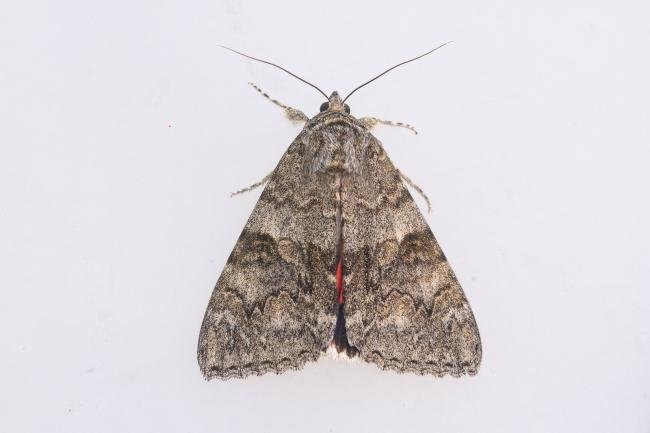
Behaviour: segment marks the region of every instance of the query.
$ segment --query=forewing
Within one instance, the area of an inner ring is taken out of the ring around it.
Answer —
[[[378,140],[371,136],[362,175],[351,181],[343,198],[343,237],[345,245],[345,313],[349,343],[358,349],[360,357],[385,369],[439,375],[476,374],[481,360],[481,343],[475,320],[465,295],[436,240],[401,179],[399,173],[387,156]]]
[[[302,367],[307,361],[316,360],[331,340],[336,318],[336,302],[333,294],[335,258],[335,217],[332,196],[322,184],[301,180],[302,146],[298,138],[289,148],[280,161],[254,209],[215,287],[202,324],[198,347],[198,361],[204,376],[209,379],[214,377],[225,378],[284,371]]]

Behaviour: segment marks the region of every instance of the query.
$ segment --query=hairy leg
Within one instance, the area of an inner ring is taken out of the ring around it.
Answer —
[[[261,90],[258,86],[251,82],[250,85],[255,89],[262,95],[276,105],[280,107],[284,110],[286,115],[292,122],[297,123],[304,123],[310,119],[301,111],[285,105],[278,101],[272,98],[266,93]]]
[[[377,124],[381,124],[390,126],[401,127],[411,130],[413,133],[418,134],[416,129],[412,125],[401,122],[394,122],[392,121],[379,119],[374,117],[364,117],[359,119],[359,120],[365,124],[368,129],[373,129]]]

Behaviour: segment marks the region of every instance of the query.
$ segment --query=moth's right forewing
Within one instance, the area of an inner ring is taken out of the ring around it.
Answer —
[[[472,311],[460,285],[429,227],[378,140],[373,137],[363,171],[363,176],[351,184],[344,201],[344,217],[343,228],[347,259],[345,312],[349,342],[358,349],[360,357],[383,368],[425,374],[458,376],[477,373],[482,354],[480,337]]]

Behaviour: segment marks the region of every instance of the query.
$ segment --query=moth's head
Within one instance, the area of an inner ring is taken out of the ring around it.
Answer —
[[[324,102],[320,107],[320,112],[333,111],[344,112],[348,114],[350,113],[350,107],[346,104],[344,104],[339,95],[337,91],[334,91],[328,99],[328,102]]]

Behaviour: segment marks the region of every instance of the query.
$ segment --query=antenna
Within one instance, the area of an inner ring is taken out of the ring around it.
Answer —
[[[283,67],[268,61],[250,56],[228,47],[221,45],[217,45],[220,47],[240,55],[247,58],[260,62],[273,66],[287,73],[301,81],[317,90],[329,100],[329,97],[319,88],[313,84],[307,81],[295,74],[291,72]]]
[[[354,93],[358,90],[363,87],[384,75],[390,71],[402,65],[412,62],[425,56],[439,49],[452,42],[453,41],[449,41],[425,53],[418,56],[402,62],[398,64],[391,67],[373,78],[362,84],[357,87],[353,90],[343,99],[342,104]]]

